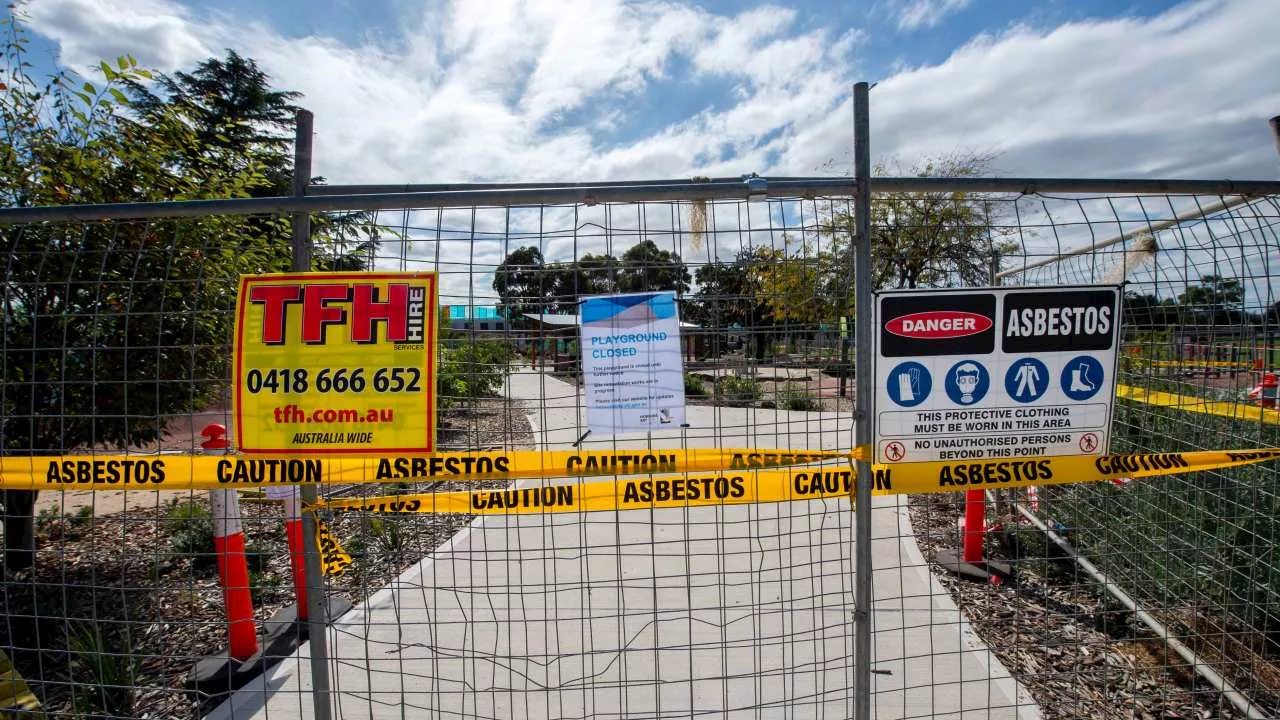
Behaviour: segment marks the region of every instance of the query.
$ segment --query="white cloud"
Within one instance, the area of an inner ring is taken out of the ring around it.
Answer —
[[[61,62],[67,66],[80,68],[97,64],[101,60],[113,60],[118,56],[131,53],[145,66],[169,68],[184,65],[208,57],[211,53],[210,49],[198,36],[193,18],[180,6],[165,0],[135,0],[124,7],[92,0],[56,0],[52,2],[34,2],[25,7],[36,30],[51,29],[45,33],[59,42]]]
[[[858,28],[817,28],[796,10],[769,4],[734,16],[716,15],[682,0],[559,2],[555,0],[429,2],[404,21],[403,37],[346,44],[328,36],[286,37],[270,27],[184,7],[171,0],[42,0],[29,6],[33,29],[58,42],[63,62],[77,67],[126,52],[168,71],[230,48],[257,59],[281,87],[300,90],[316,116],[316,171],[335,183],[449,182],[483,180],[587,180],[686,177],[692,175],[811,174],[834,159],[836,171],[847,171],[852,133],[850,86],[867,62]],[[1275,178],[1279,169],[1265,120],[1280,111],[1280,88],[1272,79],[1280,58],[1280,17],[1270,0],[1203,0],[1152,17],[1081,21],[1050,28],[1015,27],[973,38],[936,65],[899,65],[872,90],[873,152],[905,161],[964,149],[1001,150],[997,170],[1010,175]],[[617,137],[643,107],[661,107],[673,88],[687,93],[689,87],[722,89],[687,113],[638,135]],[[903,27],[923,27],[967,5],[966,0],[918,0],[897,6]],[[497,240],[482,239],[474,252],[491,259],[501,247]],[[581,238],[580,251],[603,249],[604,238]],[[629,235],[608,239],[620,253],[635,237]],[[572,248],[572,241],[557,240],[556,251]],[[445,243],[444,256],[464,246]]]
[[[971,4],[972,0],[910,0],[896,4],[897,15],[896,22],[899,30],[912,30],[935,27],[941,23],[946,17],[967,7]]]

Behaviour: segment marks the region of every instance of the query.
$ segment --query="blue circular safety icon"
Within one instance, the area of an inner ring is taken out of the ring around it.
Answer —
[[[1006,391],[1010,398],[1021,403],[1028,403],[1039,399],[1046,392],[1051,380],[1049,372],[1044,363],[1035,358],[1028,357],[1015,361],[1007,370],[1005,380]]]
[[[893,402],[902,407],[914,407],[925,401],[932,390],[932,381],[930,373],[926,367],[917,362],[908,361],[899,364],[890,373],[888,379],[888,393]]]
[[[1073,358],[1064,366],[1061,376],[1061,387],[1068,398],[1077,402],[1088,400],[1098,393],[1104,382],[1104,371],[1100,362],[1092,356],[1084,355]]]
[[[957,363],[949,370],[945,378],[944,385],[947,395],[954,403],[964,406],[972,405],[982,400],[988,392],[990,382],[989,373],[983,365],[975,361],[968,360]]]

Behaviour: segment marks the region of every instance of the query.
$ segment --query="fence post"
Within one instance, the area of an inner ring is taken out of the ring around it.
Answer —
[[[330,720],[331,708],[326,629],[327,625],[327,603],[317,542],[317,531],[314,513],[303,511],[302,516],[303,545],[306,585],[307,621],[312,683],[314,715],[317,720]],[[297,197],[305,196],[311,175],[313,113],[304,109],[298,109],[296,114],[293,195]],[[309,213],[305,212],[291,213],[292,247],[292,271],[307,272],[311,270],[312,248]],[[316,503],[318,496],[315,486],[303,485],[300,494],[304,504]]]
[[[855,231],[854,275],[855,293],[855,433],[854,444],[857,449],[870,450],[873,442],[872,425],[874,421],[872,351],[875,330],[872,326],[870,207],[869,86],[865,81],[854,85]],[[855,603],[854,716],[856,720],[871,720],[871,697],[872,631],[871,624],[872,582],[871,525],[872,457],[854,461],[858,476],[855,488]]]
[[[1272,117],[1269,121],[1275,143],[1277,152],[1280,153],[1280,115]]]

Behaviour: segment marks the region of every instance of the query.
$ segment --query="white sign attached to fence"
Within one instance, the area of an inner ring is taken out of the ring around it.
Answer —
[[[1002,459],[1032,459],[1045,456],[1106,454],[1109,446],[1119,332],[1120,292],[1116,286],[1072,286],[1006,289],[889,291],[876,295],[876,463]]]
[[[685,404],[679,317],[673,291],[585,297],[581,307],[581,347],[588,427],[592,432],[613,433],[680,427],[685,423]]]

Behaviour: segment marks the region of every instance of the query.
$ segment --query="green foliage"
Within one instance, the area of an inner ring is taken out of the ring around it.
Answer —
[[[502,387],[513,353],[510,345],[500,341],[475,341],[470,338],[441,342],[437,390],[440,408],[450,407],[458,401],[494,396]]]
[[[94,508],[90,505],[85,505],[78,508],[75,513],[69,517],[70,522],[75,529],[85,529],[92,525],[94,518]]]
[[[518,319],[525,313],[539,313],[543,311],[549,283],[546,277],[543,256],[537,247],[522,247],[510,252],[495,271],[493,286],[500,296],[499,311],[509,319]]]
[[[715,384],[715,399],[719,404],[736,407],[747,407],[760,400],[764,396],[759,382],[753,379],[731,375],[727,375],[719,378]]]
[[[608,255],[585,254],[575,262],[561,263],[546,263],[539,249],[531,246],[517,248],[510,252],[495,272],[493,286],[500,296],[499,308],[507,318],[518,318],[525,313],[536,314],[545,312],[575,313],[580,296],[624,292],[675,291],[681,295],[689,290],[690,275],[678,253],[659,249],[652,240],[644,240],[626,251],[620,260]]]
[[[70,655],[69,678],[72,689],[72,701],[77,717],[92,718],[133,717],[136,678],[140,668],[140,661],[131,652],[128,641],[112,642],[100,624],[82,620],[70,626],[67,636],[67,649]]]
[[[821,411],[823,407],[819,399],[802,386],[797,384],[788,383],[776,392],[776,406],[780,409],[792,411]]]
[[[706,397],[707,391],[704,381],[699,377],[690,373],[685,372],[683,377],[684,381],[684,392],[687,397]]]
[[[46,506],[40,510],[37,519],[37,527],[42,530],[51,530],[62,522],[64,515],[54,506]]]
[[[680,296],[689,291],[690,276],[678,253],[659,249],[654,241],[646,239],[628,249],[623,255],[618,270],[618,291],[623,292],[643,292],[673,290]]]
[[[212,515],[209,509],[202,504],[192,501],[177,503],[167,511],[163,529],[169,537],[172,550],[178,556],[191,558],[193,567],[200,570],[206,570],[216,567],[216,556],[214,548],[214,528]]]
[[[775,255],[770,248],[743,249],[731,262],[718,261],[701,266],[695,275],[699,288],[688,303],[683,304],[682,311],[692,321],[721,335],[720,347],[728,345],[729,328],[736,326],[750,331],[751,353],[758,359],[762,359],[776,334],[775,328],[782,321],[774,315],[774,307],[765,291],[762,270]]]
[[[290,269],[290,221],[277,217],[207,217],[153,222],[34,224],[0,227],[0,251],[6,256],[4,362],[0,372],[0,452],[23,455],[101,445],[122,447],[152,442],[162,433],[166,417],[196,410],[222,398],[231,355],[227,352],[239,275]],[[156,77],[127,55],[99,65],[92,82],[63,70],[42,81],[31,77],[23,12],[19,5],[0,24],[3,64],[0,74],[0,204],[13,207],[247,197],[283,194],[291,185],[290,124],[294,94],[274,90],[254,62],[230,52],[226,60],[209,59],[190,73]],[[376,237],[367,217],[358,215],[316,218],[316,268],[360,268]],[[7,560],[14,568],[31,564],[21,533],[12,528]]]
[[[1280,618],[1274,610],[1280,603],[1280,472],[1273,465],[1259,465],[1139,480],[1122,488],[1106,483],[1074,485],[1041,490],[1042,515],[1069,527],[1079,548],[1096,561],[1105,572],[1140,602],[1164,604],[1173,618],[1192,619],[1179,613],[1180,608],[1194,609],[1194,615],[1205,620],[1191,631],[1210,638],[1221,636],[1218,628],[1244,625],[1280,643]],[[1230,447],[1275,447],[1280,441],[1280,428],[1276,424],[1240,421],[1130,401],[1116,402],[1111,452],[1173,452]],[[1119,382],[1188,395],[1198,393],[1184,382],[1123,374]],[[1222,399],[1204,390],[1207,399]]]

